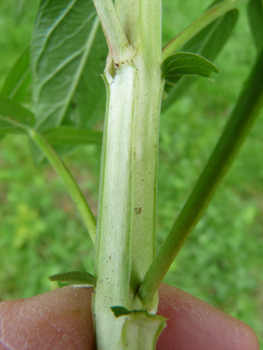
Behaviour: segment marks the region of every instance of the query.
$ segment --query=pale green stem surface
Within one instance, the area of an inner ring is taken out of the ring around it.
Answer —
[[[125,34],[114,6],[112,0],[93,0],[93,2],[100,20],[105,36],[109,48],[110,56],[117,62],[119,61],[121,56],[123,56],[124,52],[130,48],[130,44]]]
[[[155,350],[158,337],[166,325],[166,319],[159,315],[151,315],[144,312],[140,312],[136,311],[128,315],[120,316],[124,321],[122,333],[121,337],[121,341],[122,349],[129,350]]]
[[[230,10],[234,8],[237,4],[244,0],[226,0],[217,4],[206,11],[186,28],[171,40],[168,44],[163,47],[163,55],[162,57],[163,61],[169,56],[177,51],[187,42],[194,36],[199,32],[218,18],[223,15]]]
[[[28,129],[28,132],[33,141],[34,141],[44,154],[55,169],[61,178],[65,185],[72,199],[81,215],[81,216],[93,242],[95,244],[96,221],[94,216],[84,196],[75,180],[71,174],[62,160],[41,134],[32,129]]]
[[[143,345],[142,333],[137,324],[143,321],[138,317],[128,322],[126,317],[115,317],[110,307],[123,306],[129,310],[144,309],[154,314],[157,309],[157,295],[148,303],[143,303],[137,296],[137,290],[155,256],[155,239],[157,167],[159,116],[163,85],[161,74],[161,0],[134,0],[122,1],[116,0],[116,9],[121,25],[128,40],[135,49],[134,55],[129,59],[124,55],[117,61],[111,61],[112,57],[110,52],[104,76],[107,89],[107,107],[104,131],[99,203],[96,248],[95,275],[96,281],[94,307],[97,344],[98,350],[138,349],[138,342]],[[126,327],[135,329],[132,342],[128,348],[122,342],[124,329],[127,334],[131,334]],[[151,344],[155,344],[156,336],[149,327],[149,337],[153,337]],[[153,349],[152,345],[144,350]]]
[[[210,201],[214,193],[222,181],[234,160],[243,142],[247,136],[251,128],[263,105],[263,50],[258,58],[249,78],[245,85],[243,90],[226,126],[215,148],[202,173],[187,201],[180,213],[170,233],[165,241],[147,273],[143,282],[140,288],[139,295],[145,301],[150,300],[158,288],[168,270],[190,233],[197,223]]]

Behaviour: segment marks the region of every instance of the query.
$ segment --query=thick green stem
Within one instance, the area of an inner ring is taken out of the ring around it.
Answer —
[[[235,7],[241,0],[226,0],[221,2],[210,8],[199,17],[186,28],[171,40],[163,49],[163,61],[169,56],[177,51],[187,42],[195,35],[218,18],[223,15],[227,12]]]
[[[172,229],[147,273],[139,293],[141,298],[146,301],[151,299],[163,279],[169,268],[191,231],[195,226],[209,203],[214,193],[225,176],[250,130],[263,105],[263,51],[258,57],[255,65],[224,130],[218,142],[199,179],[187,201],[180,213]]]
[[[104,135],[97,234],[96,239],[96,256],[95,275],[96,281],[94,310],[96,322],[97,344],[98,349],[124,349],[121,341],[128,316],[115,318],[110,306],[122,306],[130,310],[137,309],[145,309],[154,314],[157,308],[157,297],[153,298],[149,303],[145,304],[136,296],[138,288],[155,255],[155,231],[158,131],[161,98],[163,87],[161,76],[161,0],[130,0],[125,2],[116,0],[116,10],[126,36],[137,52],[129,59],[122,57],[117,61],[110,61],[110,54],[105,72],[108,99]],[[136,349],[136,345],[130,345],[129,349]]]

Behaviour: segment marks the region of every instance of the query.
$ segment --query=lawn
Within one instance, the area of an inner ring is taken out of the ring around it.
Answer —
[[[263,346],[263,275],[262,262],[263,240],[263,164],[262,149],[263,113],[257,122],[234,165],[218,191],[204,216],[190,237],[165,278],[165,282],[183,289],[241,319],[255,329]],[[50,166],[37,167],[32,160],[30,145],[25,136],[8,136],[0,143],[0,254],[2,262],[0,272],[0,300],[27,297],[50,290],[51,286],[47,278],[51,274],[73,270],[85,270],[93,273],[93,248],[83,224],[61,182]],[[200,78],[185,95],[162,115],[160,123],[160,157],[158,195],[158,246],[162,242],[201,171],[224,125],[256,54],[251,38],[245,13],[246,1],[240,5],[241,11],[239,21],[231,39],[215,62],[221,70],[214,83]],[[29,43],[38,1],[25,0],[25,7],[21,15],[13,10],[20,1],[0,0],[0,87],[3,82],[6,73],[25,46]],[[98,194],[100,159],[100,146],[85,146],[68,155],[65,160],[92,206],[95,213]],[[209,1],[187,2],[163,0],[163,33],[164,43],[202,12],[209,5]]]

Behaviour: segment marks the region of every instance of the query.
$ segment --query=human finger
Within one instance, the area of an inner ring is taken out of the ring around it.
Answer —
[[[191,295],[181,290],[162,283],[159,289],[159,296],[160,300],[158,313],[167,318],[167,326],[161,334],[158,340],[157,350],[227,350],[259,350],[259,344],[255,332],[243,322],[223,312]]]

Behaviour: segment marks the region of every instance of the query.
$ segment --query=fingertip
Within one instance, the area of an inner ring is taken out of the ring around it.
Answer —
[[[0,350],[11,348],[15,350],[34,349],[66,349],[91,350],[95,348],[95,344],[92,320],[91,293],[94,291],[90,288],[76,288],[69,286],[40,295],[29,299],[10,301],[0,303]],[[168,318],[167,326],[158,339],[157,350],[187,350],[191,349],[198,350],[259,350],[259,344],[255,332],[243,322],[233,317],[228,315],[206,303],[183,291],[164,284],[159,288],[159,296],[160,300],[158,313]]]
[[[217,350],[221,349],[228,350],[259,350],[259,345],[257,337],[254,331],[243,322],[221,311],[191,295],[179,289],[163,284],[159,290],[159,296],[160,300],[158,313],[168,318],[167,326],[161,334],[158,340],[158,344],[157,349],[175,350],[187,350],[191,349],[200,350]]]
[[[75,288],[72,286],[68,286],[39,295],[28,299],[12,300],[0,303],[0,338],[3,345],[2,349],[26,350],[31,349],[57,349],[92,350],[95,346],[92,321],[91,294],[93,290],[90,288]]]

